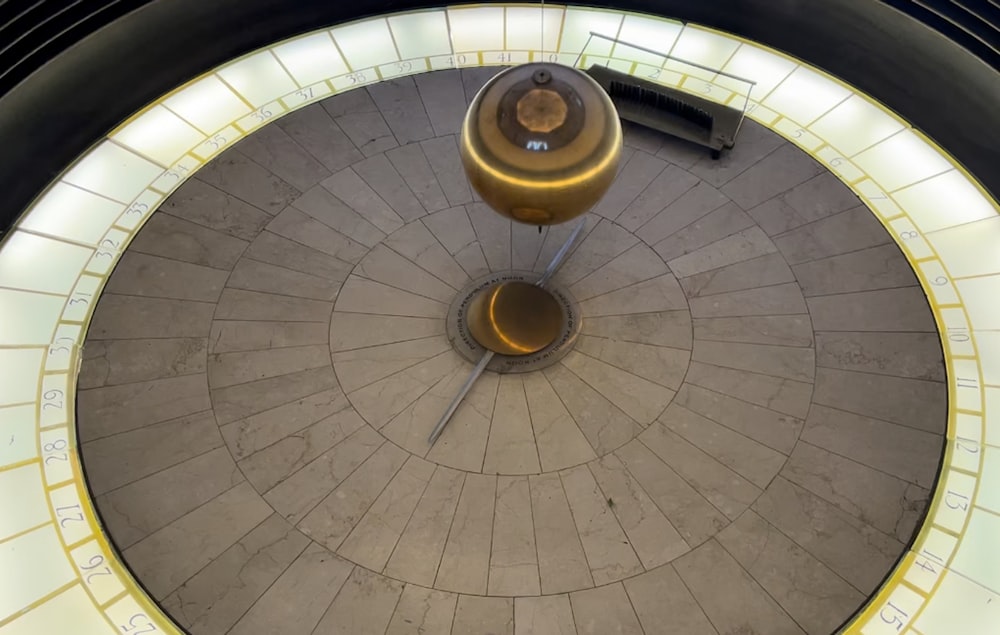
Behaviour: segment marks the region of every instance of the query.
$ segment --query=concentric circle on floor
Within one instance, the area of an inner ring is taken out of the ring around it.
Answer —
[[[137,575],[177,622],[196,633],[323,632],[371,623],[379,633],[423,614],[429,632],[503,632],[512,596],[541,633],[557,632],[563,622],[579,632],[655,632],[658,624],[691,633],[727,632],[742,625],[769,633],[828,633],[853,613],[893,567],[925,509],[939,459],[945,422],[944,370],[933,318],[907,260],[878,221],[839,180],[791,144],[748,121],[734,150],[717,163],[699,148],[628,126],[626,156],[614,187],[596,209],[557,280],[580,302],[581,333],[573,351],[551,368],[520,374],[484,374],[433,449],[425,439],[472,367],[447,341],[448,305],[470,282],[490,272],[543,269],[572,227],[537,228],[509,223],[476,201],[461,172],[454,135],[462,112],[425,95],[470,94],[492,71],[462,70],[401,79],[333,97],[266,126],[200,170],[149,219],[111,277],[90,330],[80,382],[79,421],[89,479],[108,529]]]

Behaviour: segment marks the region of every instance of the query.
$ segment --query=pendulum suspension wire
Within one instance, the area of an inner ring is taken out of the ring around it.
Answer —
[[[494,355],[494,351],[487,350],[472,371],[464,384],[456,395],[428,438],[428,444],[433,445],[472,387],[475,382],[484,371]],[[582,217],[578,224],[556,254],[542,275],[536,283],[536,286],[543,287],[559,268],[574,243],[581,233],[586,221]]]

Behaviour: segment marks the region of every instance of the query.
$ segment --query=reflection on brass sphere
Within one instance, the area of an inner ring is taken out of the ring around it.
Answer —
[[[483,200],[501,215],[536,226],[562,223],[588,211],[606,192],[616,174],[622,150],[622,132],[616,109],[605,91],[585,73],[563,65],[535,63],[517,66],[500,73],[488,82],[475,97],[464,119],[460,148],[463,165],[471,183]]]
[[[525,355],[537,352],[550,345],[560,334],[562,323],[562,311],[553,295],[539,286],[519,281],[511,281],[498,284],[481,292],[472,299],[467,310],[467,324],[470,332],[477,342],[487,349],[502,355]]]

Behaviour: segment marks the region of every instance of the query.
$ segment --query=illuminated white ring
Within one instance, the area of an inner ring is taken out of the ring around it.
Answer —
[[[1000,594],[1000,366],[1000,215],[996,204],[951,157],[882,106],[848,86],[796,60],[734,36],[658,18],[615,11],[546,6],[543,35],[537,6],[493,6],[429,10],[369,19],[294,38],[239,58],[173,91],[128,120],[74,164],[35,201],[0,248],[0,425],[12,441],[0,447],[0,635],[71,632],[77,635],[115,632],[147,621],[162,633],[178,632],[122,568],[97,525],[78,460],[72,428],[74,384],[87,323],[109,272],[140,226],[171,191],[213,156],[269,119],[342,90],[398,75],[449,67],[516,63],[539,59],[573,64],[591,30],[757,80],[749,116],[789,139],[834,172],[862,197],[898,242],[927,292],[943,341],[949,388],[948,441],[941,477],[925,525],[891,577],[846,632],[855,633],[988,633],[994,626],[987,603]],[[598,61],[627,72],[649,76],[723,102],[742,99],[743,84],[624,46],[595,41],[587,49],[583,64]]]

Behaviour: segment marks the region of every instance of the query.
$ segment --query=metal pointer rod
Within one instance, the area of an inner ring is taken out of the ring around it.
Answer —
[[[487,350],[474,368],[458,393],[452,401],[428,438],[428,444],[433,445],[472,387],[475,382],[485,370],[495,353],[491,350]],[[585,224],[585,219],[581,219],[566,241],[560,248],[536,284],[540,287],[544,286],[547,282],[558,269],[570,248],[580,234]]]

